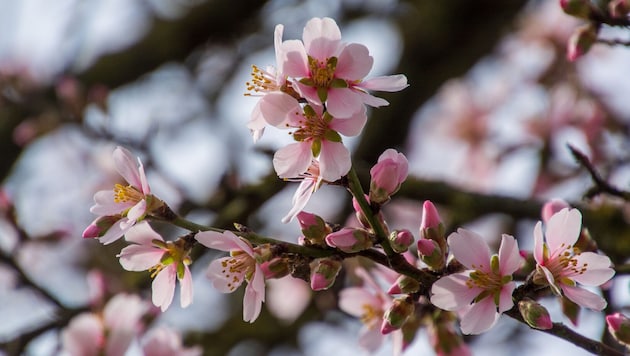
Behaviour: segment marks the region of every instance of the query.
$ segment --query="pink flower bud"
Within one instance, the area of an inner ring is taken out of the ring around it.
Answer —
[[[432,202],[427,199],[423,204],[423,210],[420,229],[422,230],[428,228],[438,228],[442,222],[438,212],[436,208]]]
[[[402,253],[407,251],[409,247],[413,244],[414,240],[413,234],[407,229],[403,229],[398,231],[395,230],[391,232],[389,236],[390,244],[393,250],[398,253]]]
[[[630,346],[630,321],[627,317],[620,313],[615,313],[606,316],[606,321],[608,326],[608,330],[615,339],[623,345]]]
[[[380,204],[387,202],[394,193],[398,191],[403,181],[407,178],[408,172],[408,161],[404,155],[392,149],[388,149],[380,156],[377,163],[370,170],[371,177],[370,192],[370,201]]]
[[[329,288],[334,284],[336,277],[341,269],[342,265],[341,261],[328,258],[315,259],[311,264],[311,272],[310,279],[311,289],[314,291],[325,290]]]
[[[420,286],[419,282],[415,279],[405,275],[401,275],[389,289],[387,293],[391,295],[398,294],[408,294],[417,292],[419,290]]]
[[[82,236],[84,238],[98,238],[104,235],[115,223],[121,219],[121,215],[115,215],[113,216],[101,216],[97,218],[83,231]]]
[[[630,12],[630,0],[612,0],[608,5],[608,10],[610,14],[613,18],[623,18],[627,16]]]
[[[547,330],[552,328],[553,326],[550,316],[547,310],[540,304],[533,300],[529,298],[525,298],[518,303],[518,307],[521,314],[526,323],[533,328],[543,330]]]
[[[544,222],[547,222],[554,214],[558,212],[564,208],[570,208],[571,206],[565,201],[561,199],[553,199],[548,201],[543,205],[541,214]]]
[[[265,279],[281,278],[288,275],[290,273],[289,266],[286,260],[279,257],[277,257],[262,263],[261,262],[260,267],[264,275]]]
[[[381,333],[385,335],[390,333],[393,331],[400,329],[410,316],[414,313],[415,309],[413,301],[406,296],[398,298],[395,298],[389,308],[385,311],[381,328]]]
[[[357,200],[353,197],[352,201],[353,207],[354,208],[357,219],[361,224],[362,226],[366,228],[370,228],[370,225],[365,215],[362,211],[360,206]],[[369,196],[365,195],[366,200],[369,201]]]
[[[445,265],[446,257],[439,245],[436,241],[428,239],[419,239],[417,243],[417,248],[420,259],[426,264],[433,270],[437,271],[442,269]]]
[[[575,61],[575,60],[588,52],[593,44],[596,42],[598,33],[598,27],[590,23],[585,25],[578,27],[573,33],[569,39],[567,49],[567,59],[570,61]]]
[[[314,214],[302,211],[296,216],[300,224],[302,232],[305,238],[309,243],[317,245],[323,245],[326,236],[333,231],[325,222],[322,218]]]
[[[352,253],[364,250],[372,247],[372,242],[368,233],[368,232],[362,229],[342,228],[341,230],[332,233],[326,236],[325,240],[328,245],[332,247],[335,247],[346,253]]]

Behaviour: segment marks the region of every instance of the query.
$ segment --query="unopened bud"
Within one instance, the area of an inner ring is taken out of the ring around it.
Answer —
[[[413,244],[414,240],[413,234],[407,229],[403,229],[398,231],[394,230],[389,234],[389,238],[390,244],[393,250],[398,253],[402,253],[407,251],[409,247]]]
[[[430,268],[436,271],[440,270],[445,267],[446,259],[445,255],[436,241],[428,239],[419,239],[417,243],[417,248],[420,259]]]
[[[393,194],[397,192],[401,185],[407,177],[408,173],[408,162],[405,156],[393,149],[388,149],[380,155],[377,163],[370,169],[371,180],[369,197],[371,201],[380,204],[387,202]]]
[[[392,295],[395,294],[409,294],[417,292],[419,290],[420,286],[419,282],[415,279],[411,277],[404,275],[400,275],[397,279],[388,290],[388,294]]]
[[[341,269],[342,265],[341,261],[329,258],[319,258],[310,263],[311,269],[310,282],[312,291],[326,290],[334,284],[336,277]]]
[[[630,321],[627,317],[620,313],[614,313],[606,316],[606,321],[610,334],[620,343],[626,346],[630,346]]]
[[[578,27],[573,33],[569,39],[567,49],[567,58],[569,61],[573,61],[587,53],[595,42],[596,42],[599,28],[595,25],[591,23]]]
[[[122,218],[120,215],[116,215],[112,216],[101,216],[97,218],[83,231],[82,236],[84,238],[98,238],[104,236],[107,231],[118,221]]]
[[[302,232],[305,238],[309,243],[317,245],[324,245],[324,240],[326,236],[332,232],[332,230],[325,222],[322,218],[314,214],[302,211],[296,216],[300,224]]]
[[[415,309],[414,302],[407,296],[395,298],[389,308],[385,311],[381,328],[381,333],[385,335],[390,333],[393,331],[400,329],[410,316],[414,313]]]
[[[445,229],[437,210],[433,203],[428,200],[423,203],[423,210],[420,228],[420,238],[429,239],[435,241],[438,245],[442,252],[447,251],[447,244],[445,234]]]
[[[526,323],[531,327],[536,329],[545,330],[551,329],[553,326],[550,316],[547,310],[542,305],[535,301],[529,298],[525,298],[518,303],[518,307],[521,314]]]
[[[287,276],[290,272],[289,265],[284,258],[277,257],[262,263],[261,262],[260,266],[266,279],[283,278],[281,277]]]
[[[362,229],[346,228],[342,228],[341,230],[332,233],[326,236],[325,240],[328,245],[332,247],[335,247],[346,253],[353,253],[368,249],[373,245],[369,235],[367,231]]]

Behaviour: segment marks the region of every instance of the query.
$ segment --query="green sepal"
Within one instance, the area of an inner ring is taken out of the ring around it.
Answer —
[[[331,82],[330,87],[333,88],[347,88],[348,86],[348,84],[346,80],[339,78],[334,78]]]
[[[314,139],[311,147],[312,153],[314,157],[318,157],[321,152],[321,140],[319,139]]]
[[[325,132],[324,137],[327,141],[334,142],[340,142],[343,140],[342,139],[338,132],[335,131],[331,129],[329,129]]]
[[[299,80],[299,82],[307,86],[315,87],[315,84],[312,78],[303,78]]]
[[[185,265],[182,263],[178,263],[177,266],[177,277],[180,281],[181,280],[184,278],[185,272]]]
[[[328,88],[322,87],[317,87],[317,93],[318,97],[322,103],[326,102],[328,93]]]

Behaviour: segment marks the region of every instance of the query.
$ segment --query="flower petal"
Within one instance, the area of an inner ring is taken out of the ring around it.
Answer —
[[[208,231],[203,231],[196,234],[195,239],[206,247],[227,252],[232,251],[240,250],[244,251],[251,256],[253,255],[253,250],[251,245],[230,231],[226,231],[222,232]]]
[[[339,308],[343,311],[357,318],[361,318],[366,311],[365,306],[375,306],[380,308],[382,303],[379,298],[378,298],[363,287],[350,287],[348,288],[344,288],[339,294]]]
[[[166,311],[172,302],[176,285],[176,269],[175,264],[171,264],[160,271],[155,278],[152,284],[152,301],[154,305],[160,307],[162,312]]]
[[[276,172],[280,178],[295,178],[306,172],[311,163],[313,156],[310,143],[308,142],[299,142],[290,144],[280,149],[274,154],[273,165]],[[321,161],[320,163],[320,172],[321,170]],[[324,150],[322,146],[322,152]]]
[[[590,252],[584,252],[579,255],[574,257],[577,261],[576,267],[580,269],[583,265],[585,269],[583,272],[571,276],[571,278],[580,283],[589,286],[598,286],[603,284],[609,280],[614,276],[615,272],[611,267],[612,263],[609,257]]]
[[[193,287],[191,271],[187,265],[184,265],[184,274],[183,279],[180,280],[180,304],[182,308],[186,308],[188,306],[192,303],[193,295]]]
[[[565,208],[552,216],[547,223],[545,234],[546,240],[552,254],[558,249],[566,249],[575,244],[581,232],[581,224],[582,216],[578,209],[571,209]]]
[[[309,76],[308,61],[308,56],[305,48],[302,42],[298,40],[287,40],[282,43],[280,54],[282,58],[282,64],[279,66],[284,74],[291,77],[300,78]]]
[[[252,323],[256,320],[260,313],[262,308],[262,303],[265,297],[265,284],[262,271],[260,271],[257,265],[257,271],[254,273],[253,280],[249,282],[245,290],[243,302],[243,320]]]
[[[361,106],[361,109],[350,117],[348,118],[336,119],[332,120],[329,126],[332,129],[345,136],[350,136],[348,137],[359,135],[366,124],[367,118],[366,110],[364,106]]]
[[[540,264],[544,263],[544,241],[542,229],[542,222],[538,221],[534,228],[534,257],[537,263]]]
[[[90,212],[97,215],[106,216],[110,216],[119,214],[123,211],[132,206],[132,204],[128,202],[116,203],[114,200],[114,194],[112,190],[103,190],[95,193],[93,198],[95,203],[90,209]]]
[[[142,180],[141,180],[138,167],[136,163],[136,159],[132,153],[128,150],[123,147],[119,146],[114,150],[113,157],[114,163],[116,168],[119,173],[129,184],[138,189],[142,189]]]
[[[407,79],[405,75],[400,74],[398,75],[384,76],[374,77],[364,81],[357,85],[359,87],[364,89],[377,91],[396,92],[408,87]]]
[[[514,237],[503,233],[498,255],[499,257],[499,264],[500,272],[502,276],[512,275],[516,271],[519,269],[524,261],[523,257],[520,255],[518,245]]]
[[[281,220],[284,224],[289,222],[302,211],[310,199],[315,190],[316,186],[316,181],[313,179],[304,179],[299,185],[296,191],[293,196],[292,201],[292,207],[285,217]]]
[[[512,308],[514,304],[512,298],[512,294],[517,285],[513,281],[504,285],[501,290],[499,298],[498,313],[502,313]]]
[[[348,173],[352,164],[349,151],[341,142],[336,142],[322,141],[321,152],[319,157],[320,167],[320,175],[322,179],[332,183]]]
[[[303,33],[303,42],[307,53],[312,57],[324,61],[330,57],[337,56],[341,45],[341,33],[339,28],[334,20],[330,18],[313,18],[306,23]]]
[[[491,328],[497,321],[500,315],[496,310],[496,305],[495,305],[492,297],[487,297],[480,302],[474,303],[462,319],[460,325],[462,333],[470,335],[471,334],[476,335],[484,332]]]
[[[600,296],[585,289],[578,287],[571,287],[566,285],[562,285],[562,290],[565,296],[572,301],[580,306],[592,309],[598,311],[602,310],[606,307],[607,303],[605,299]]]
[[[122,249],[120,253],[116,256],[120,258],[120,263],[125,270],[132,271],[144,271],[160,263],[160,261],[165,251],[151,246],[143,245],[129,245]]]
[[[273,126],[285,129],[287,125],[292,126],[296,126],[297,122],[302,118],[303,111],[296,99],[285,93],[281,92],[274,92],[266,94],[259,102],[260,104],[260,112],[266,122]]]
[[[99,238],[100,242],[105,245],[109,244],[119,239],[127,231],[121,227],[123,221],[129,219],[124,218],[113,224],[109,229],[108,229],[104,235]]]
[[[326,103],[327,110],[329,114],[336,118],[342,119],[343,118],[347,118],[360,111],[363,106],[363,101],[361,96],[355,91],[349,88],[329,88]]]
[[[352,43],[343,48],[339,56],[335,72],[335,76],[353,82],[361,80],[368,75],[373,65],[374,60],[372,56],[370,56],[368,48],[362,44]]]
[[[132,228],[127,231],[125,235],[127,241],[132,242],[136,244],[152,246],[152,241],[157,240],[164,241],[161,235],[153,230],[148,222],[144,221],[137,224]]]
[[[431,290],[431,302],[436,306],[442,309],[447,310],[454,311],[469,305],[483,290],[477,287],[471,288],[466,285],[466,283],[469,279],[468,272],[463,272],[443,277],[434,283]]]
[[[447,240],[449,246],[453,254],[458,261],[468,268],[473,269],[478,269],[487,272],[490,270],[490,251],[488,246],[484,239],[477,233],[461,228],[458,229],[458,230],[450,235]]]

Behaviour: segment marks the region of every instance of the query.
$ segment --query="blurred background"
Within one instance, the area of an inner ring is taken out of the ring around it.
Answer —
[[[625,189],[629,182],[630,49],[597,44],[574,63],[566,59],[567,40],[582,22],[563,13],[556,0],[467,1],[377,0],[281,0],[259,1],[221,0],[57,0],[0,0],[0,318],[0,349],[8,354],[51,355],[58,353],[60,331],[79,313],[88,310],[96,279],[107,297],[120,292],[136,292],[150,298],[150,274],[123,271],[115,256],[125,244],[122,240],[107,246],[80,237],[83,230],[95,217],[89,211],[95,191],[111,188],[119,179],[112,161],[113,148],[121,144],[142,158],[153,192],[183,216],[197,222],[228,229],[237,221],[267,236],[296,243],[300,233],[298,223],[281,224],[297,184],[278,180],[270,163],[274,151],[290,141],[287,133],[269,128],[255,145],[246,124],[257,99],[244,95],[252,66],[274,65],[273,26],[284,23],[284,39],[301,39],[304,24],[312,17],[333,17],[340,26],[343,40],[367,45],[376,65],[368,77],[403,73],[411,85],[400,93],[375,93],[391,102],[389,106],[369,111],[369,122],[360,136],[343,141],[352,149],[354,165],[366,185],[369,181],[369,169],[386,148],[395,148],[409,157],[411,177],[384,211],[390,227],[409,228],[417,236],[423,201],[430,198],[438,207],[449,231],[464,225],[484,235],[495,247],[501,232],[512,233],[525,251],[533,247],[532,230],[545,200],[559,197],[584,210],[585,222],[603,250],[618,264],[630,256],[630,239],[623,200],[588,193],[592,185],[590,174],[573,159],[568,144],[583,152],[611,183]],[[166,313],[152,317],[146,328],[164,324],[182,333],[186,345],[201,345],[205,355],[362,355],[356,338],[362,323],[337,309],[338,291],[354,279],[344,274],[330,290],[313,294],[300,279],[271,280],[261,318],[251,325],[242,321],[242,291],[228,296],[215,291],[203,274],[208,263],[220,254],[210,251],[193,262],[195,302],[185,310],[176,301]],[[468,340],[475,355],[554,355],[561,349],[579,356],[588,353],[560,339],[533,331],[504,316],[491,332]],[[340,224],[353,217],[349,197],[341,187],[323,186],[305,209]],[[582,311],[577,331],[598,340],[604,333],[603,314]],[[606,292],[612,311],[628,307],[628,280],[620,276]],[[426,332],[421,330],[406,354],[433,354]],[[554,320],[569,323],[552,297],[545,301]],[[627,40],[628,33],[604,27],[601,35]],[[163,225],[160,230],[168,239],[183,232]],[[392,354],[391,341],[387,341],[378,354]],[[135,341],[128,354],[137,355],[140,349]]]

